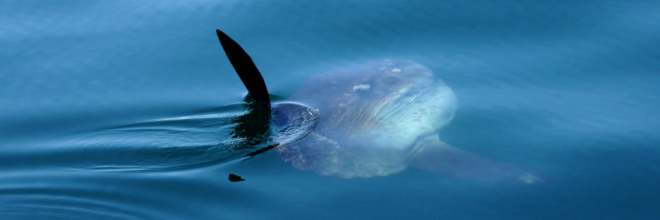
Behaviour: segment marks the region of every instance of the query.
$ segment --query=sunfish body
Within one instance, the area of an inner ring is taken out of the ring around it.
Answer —
[[[319,174],[337,176],[345,178],[383,176],[400,172],[409,166],[453,177],[486,181],[512,181],[532,184],[543,180],[514,165],[492,161],[441,142],[436,131],[450,122],[457,108],[456,98],[452,90],[429,69],[413,61],[381,59],[332,71],[315,76],[302,85],[288,101],[271,105],[263,78],[247,53],[234,41],[218,29],[217,35],[232,65],[254,99],[272,112],[273,124],[279,129],[274,144],[245,156],[250,157],[275,148],[282,159],[297,169],[313,171]]]
[[[489,181],[504,181],[513,180],[531,184],[540,180],[536,177],[515,166],[492,161],[448,145],[440,141],[436,131],[450,122],[457,108],[457,100],[452,90],[429,69],[413,61],[386,59],[380,59],[358,65],[327,72],[314,77],[301,86],[289,100],[294,102],[303,103],[309,107],[318,111],[320,122],[312,132],[300,140],[280,146],[276,149],[283,159],[297,169],[313,171],[320,174],[337,176],[346,178],[361,177],[384,176],[402,171],[409,166],[459,178]]]

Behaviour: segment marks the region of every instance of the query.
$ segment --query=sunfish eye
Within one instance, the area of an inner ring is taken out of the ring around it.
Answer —
[[[382,79],[382,82],[389,85],[393,85],[397,84],[401,82],[401,79],[400,79],[396,77],[386,77]]]

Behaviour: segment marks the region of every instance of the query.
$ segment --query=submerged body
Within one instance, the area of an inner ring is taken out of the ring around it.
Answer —
[[[449,123],[453,117],[457,107],[456,98],[452,90],[429,69],[413,61],[385,59],[379,59],[359,65],[343,68],[315,76],[304,84],[289,100],[296,102],[303,103],[320,114],[320,121],[317,127],[303,139],[277,147],[278,154],[287,162],[297,169],[314,171],[320,174],[337,176],[345,178],[383,176],[399,172],[410,166],[462,178],[492,180],[514,179],[525,182],[524,178],[536,178],[513,166],[494,162],[460,150],[443,143],[438,138],[436,130]]]
[[[321,74],[307,81],[288,101],[271,106],[263,78],[251,59],[239,45],[220,30],[215,31],[232,65],[245,85],[251,97],[268,109],[275,129],[274,144],[246,155],[251,156],[276,148],[282,158],[296,168],[303,170],[311,170],[323,175],[332,175],[346,178],[383,176],[399,172],[409,166],[459,178],[493,181],[514,181],[528,183],[539,182],[539,178],[515,166],[496,162],[463,151],[440,141],[436,130],[449,123],[457,107],[456,98],[452,90],[433,74],[430,69],[411,61],[382,59]]]
[[[433,75],[429,69],[412,61],[382,59],[355,66],[340,69],[319,75],[306,82],[289,100],[307,104],[311,109],[318,109],[321,115],[319,125],[305,139],[277,148],[281,156],[295,167],[304,170],[312,170],[324,175],[334,175],[342,177],[361,177],[382,176],[401,171],[407,166],[406,161],[413,151],[415,141],[422,136],[433,135],[436,130],[450,121],[457,106],[456,99],[451,89]]]

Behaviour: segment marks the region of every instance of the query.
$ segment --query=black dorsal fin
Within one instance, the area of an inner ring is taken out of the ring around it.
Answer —
[[[266,85],[262,76],[249,55],[232,39],[220,30],[216,30],[219,40],[229,60],[250,94],[255,100],[271,109],[271,104]]]

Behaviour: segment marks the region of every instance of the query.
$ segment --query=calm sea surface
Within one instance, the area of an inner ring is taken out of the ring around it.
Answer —
[[[660,218],[660,37],[660,1],[258,1],[242,0],[167,2],[155,1],[5,1],[0,3],[0,219],[656,219]],[[400,173],[382,177],[344,179],[297,170],[281,160],[274,150],[246,160],[236,160],[246,153],[264,146],[235,136],[236,118],[247,113],[241,105],[246,90],[225,56],[214,29],[222,30],[242,45],[261,70],[271,94],[285,99],[307,80],[320,73],[384,57],[412,60],[428,67],[456,93],[459,105],[453,122],[438,132],[444,142],[485,157],[538,171],[549,177],[544,183],[529,185],[498,184],[452,178],[410,168]],[[244,177],[245,182],[228,182],[230,172]]]

